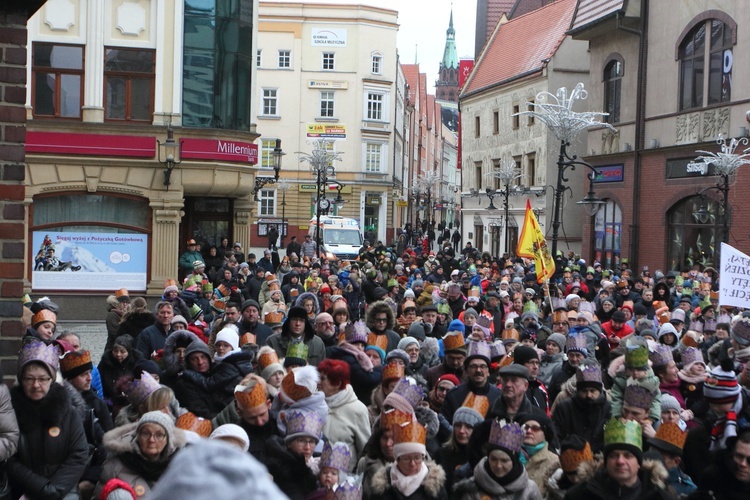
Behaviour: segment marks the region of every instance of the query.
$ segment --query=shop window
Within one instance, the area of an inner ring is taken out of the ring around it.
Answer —
[[[83,69],[84,51],[84,46],[65,45],[44,43],[33,43],[33,50],[32,63],[33,107],[35,116],[44,116],[62,118],[80,118],[82,100],[84,67]]]
[[[155,70],[155,51],[119,48],[105,48],[104,78],[105,82],[105,116],[107,120],[142,121],[151,122],[153,113]]]
[[[621,93],[621,88],[623,73],[623,64],[621,58],[615,58],[605,65],[604,76],[604,110],[609,114],[603,118],[608,123],[620,123],[620,117]]]
[[[150,227],[150,209],[147,202],[139,199],[100,195],[77,194],[69,195],[42,197],[35,197],[33,205],[33,227],[55,228],[59,231],[79,231],[86,230],[112,232],[118,232],[117,226],[121,232],[129,232],[139,229],[143,230]],[[94,229],[97,225],[101,229]]]
[[[718,266],[716,259],[722,235],[725,214],[719,203],[707,198],[693,196],[680,201],[668,211],[668,266],[670,270],[681,270],[689,268],[696,264],[704,266]],[[697,215],[704,203],[708,214],[705,218]]]
[[[620,262],[622,217],[622,213],[620,208],[613,200],[606,200],[606,203],[600,208],[595,217],[594,226],[594,259],[602,263],[603,268],[608,269],[614,269],[619,267]]]

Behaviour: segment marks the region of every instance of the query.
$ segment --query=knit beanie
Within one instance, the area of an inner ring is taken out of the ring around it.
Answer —
[[[679,413],[682,409],[678,401],[675,397],[670,394],[666,393],[662,393],[660,397],[661,401],[661,409],[662,413],[669,410],[674,410]]]
[[[411,336],[407,336],[402,339],[398,342],[397,348],[403,351],[405,351],[410,345],[415,344],[419,347],[419,341],[415,338]]]
[[[408,298],[413,299],[415,298],[415,294],[413,290],[411,289],[407,289],[404,293],[404,298],[406,299]]]
[[[523,365],[528,362],[535,359],[539,360],[538,353],[535,348],[523,345],[516,347],[513,353],[514,360],[514,364],[518,364]]]
[[[415,321],[410,327],[408,331],[408,336],[423,341],[426,339],[426,330],[425,326],[426,326],[423,322],[419,321]]]
[[[365,347],[365,352],[370,351],[370,350],[375,352],[379,355],[381,360],[381,364],[385,363],[386,354],[384,350],[377,346],[371,345],[369,345]]]
[[[224,328],[217,334],[215,343],[222,341],[227,343],[231,346],[232,350],[237,350],[239,346],[239,337],[235,329],[231,327],[227,328]]]
[[[713,368],[705,381],[703,389],[704,398],[708,403],[721,404],[735,402],[740,395],[741,391],[738,381],[733,370],[733,362],[730,358],[722,361],[721,365]]]
[[[115,346],[119,346],[124,348],[130,353],[133,351],[135,340],[131,335],[125,334],[116,337],[114,344]]]
[[[162,452],[164,455],[169,456],[176,449],[175,440],[175,425],[171,416],[161,411],[152,411],[145,413],[139,420],[135,432],[136,435],[140,430],[142,426],[148,423],[160,425],[164,429],[167,435],[167,445]],[[133,445],[137,448],[137,443]]]
[[[210,435],[208,439],[226,439],[226,438],[238,440],[243,446],[243,451],[247,452],[250,444],[247,432],[241,427],[238,425],[229,423],[218,426]]]
[[[388,364],[391,359],[397,358],[402,360],[407,367],[410,362],[410,356],[402,349],[398,348],[389,352],[386,356],[386,364]],[[399,343],[400,346],[400,343],[407,339],[403,339]]]
[[[453,420],[453,426],[459,423],[463,423],[468,425],[472,427],[472,428],[484,421],[484,417],[472,408],[462,406],[457,409],[454,413]]]
[[[547,342],[554,342],[559,348],[561,353],[562,352],[563,352],[565,348],[565,344],[566,340],[565,336],[559,333],[553,333],[548,337]]]
[[[478,314],[476,310],[473,308],[467,308],[464,312],[464,318],[468,317],[466,316],[471,316],[475,318],[478,318]]]
[[[137,496],[133,488],[126,482],[118,478],[112,478],[106,482],[102,489],[98,498],[102,500],[136,500]]]
[[[448,326],[448,332],[454,331],[458,331],[465,335],[465,325],[462,321],[455,319],[457,320],[452,320]]]

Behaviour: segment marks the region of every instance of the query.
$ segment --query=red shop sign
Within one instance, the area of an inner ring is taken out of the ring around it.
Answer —
[[[156,141],[155,137],[141,136],[111,135],[68,133],[33,131],[28,131],[26,135],[26,153],[53,153],[71,155],[128,157],[153,158],[155,154]]]
[[[258,158],[258,146],[255,144],[242,142],[211,139],[190,139],[186,138],[181,140],[182,147],[181,154],[181,158],[186,159],[199,159],[234,162],[248,163],[252,165],[257,164]]]

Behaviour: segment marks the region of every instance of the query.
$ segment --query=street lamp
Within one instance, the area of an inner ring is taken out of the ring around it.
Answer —
[[[503,192],[504,200],[505,240],[505,252],[511,255],[509,239],[509,205],[510,185],[517,179],[521,177],[522,173],[520,169],[512,159],[504,159],[500,161],[499,168],[493,172],[494,177],[500,180],[505,187]]]
[[[285,179],[279,183],[279,188],[282,192],[282,200],[281,204],[282,210],[282,225],[280,239],[280,248],[284,250],[284,241],[286,234],[286,228],[285,209],[286,205],[285,198],[287,192],[291,186],[289,182]]]
[[[275,146],[271,154],[272,155],[274,175],[273,177],[258,177],[256,174],[254,188],[252,192],[254,196],[254,201],[259,201],[258,194],[267,184],[272,184],[278,181],[281,168],[282,158],[285,154],[282,150],[281,145],[281,139],[276,139]]]
[[[560,141],[560,149],[557,163],[558,171],[556,189],[554,195],[554,202],[552,228],[552,255],[556,257],[559,229],[561,224],[560,215],[564,185],[570,179],[565,176],[566,169],[574,170],[579,165],[588,168],[591,172],[589,179],[591,183],[588,195],[578,203],[585,207],[590,216],[595,214],[601,204],[605,204],[603,200],[596,198],[593,188],[593,183],[597,173],[596,169],[588,163],[577,159],[576,155],[569,155],[566,150],[570,143],[581,131],[594,127],[604,127],[616,132],[614,127],[607,123],[599,121],[599,118],[609,115],[608,113],[596,112],[576,112],[571,109],[574,101],[586,99],[588,94],[584,87],[583,83],[578,83],[569,96],[566,87],[558,88],[556,95],[546,92],[537,93],[535,103],[526,103],[532,110],[520,112],[513,116],[529,115],[543,122],[555,135]]]
[[[329,141],[317,140],[314,144],[312,153],[305,153],[297,152],[300,162],[308,162],[312,174],[316,179],[316,227],[315,231],[316,253],[320,256],[320,220],[321,212],[327,212],[331,206],[331,202],[325,198],[329,182],[333,182],[342,187],[344,186],[336,181],[329,181],[329,177],[335,176],[335,168],[332,161],[341,161],[341,153],[333,151],[328,149]],[[337,200],[341,199],[339,190],[339,194]]]
[[[750,164],[750,148],[745,149],[743,154],[734,153],[739,145],[747,146],[749,141],[745,136],[738,139],[731,138],[729,144],[721,134],[716,142],[720,145],[721,152],[717,153],[699,150],[697,152],[702,154],[695,163],[703,163],[706,173],[710,165],[714,165],[714,172],[723,179],[714,186],[710,186],[701,190],[696,194],[703,199],[700,209],[693,214],[697,221],[704,224],[710,219],[710,213],[707,208],[704,193],[711,190],[715,190],[722,193],[723,197],[721,204],[724,213],[723,220],[723,234],[722,241],[727,244],[729,240],[729,200],[730,180],[732,184],[737,176],[737,171],[742,165]]]
[[[429,219],[430,213],[432,209],[431,204],[431,199],[432,189],[437,182],[442,178],[435,170],[425,172],[416,182],[415,187],[411,190],[416,197],[424,193],[426,195],[425,216]]]
[[[182,144],[174,140],[174,133],[170,122],[167,129],[167,139],[163,143],[157,139],[158,149],[158,161],[166,167],[163,173],[164,175],[164,179],[163,184],[168,187],[170,184],[172,170],[181,163],[181,152]]]

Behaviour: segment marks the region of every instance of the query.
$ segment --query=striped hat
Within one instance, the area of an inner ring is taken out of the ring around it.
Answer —
[[[735,374],[732,368],[733,361],[728,359],[723,361],[721,365],[712,369],[704,383],[703,392],[705,400],[709,403],[720,404],[735,402],[741,393],[741,389]]]

